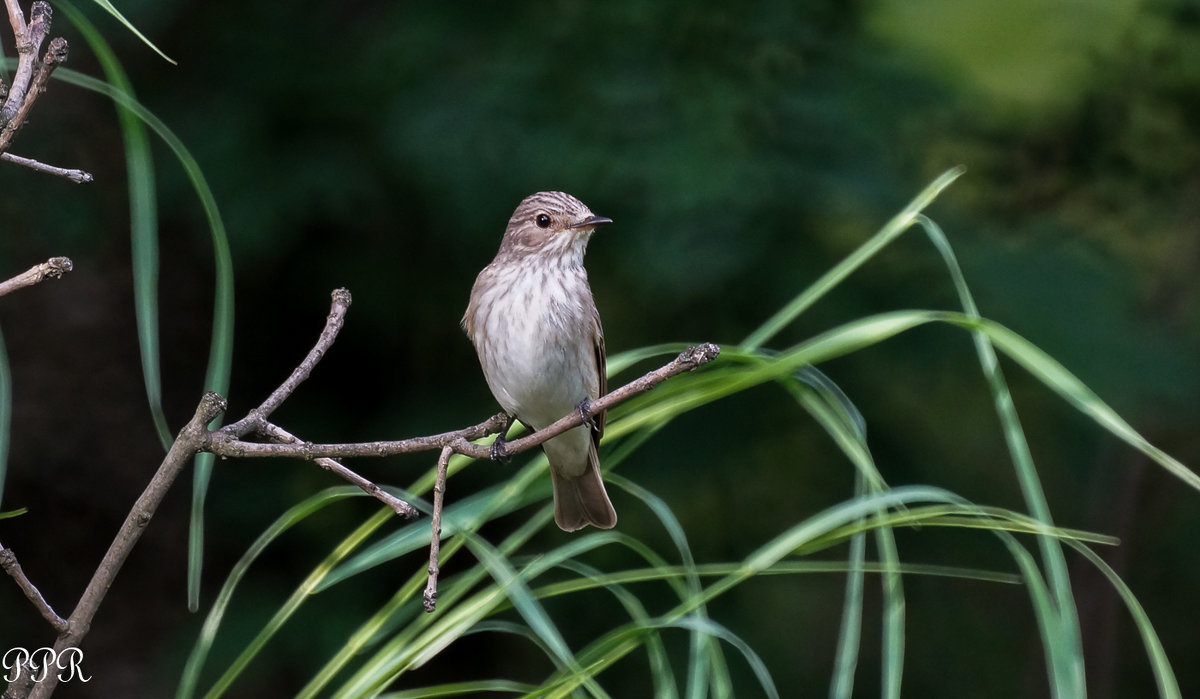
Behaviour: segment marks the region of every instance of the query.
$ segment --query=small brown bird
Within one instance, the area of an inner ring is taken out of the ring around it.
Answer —
[[[556,524],[565,531],[575,531],[589,524],[606,529],[614,527],[618,518],[603,485],[596,449],[604,429],[604,414],[589,416],[588,404],[606,393],[606,356],[603,333],[583,262],[588,241],[597,226],[612,220],[594,215],[581,201],[563,192],[539,192],[524,199],[511,217],[494,260],[477,275],[462,322],[477,351],[489,389],[506,413],[537,431],[577,408],[588,422],[543,443],[552,475]],[[492,453],[503,454],[503,441]]]

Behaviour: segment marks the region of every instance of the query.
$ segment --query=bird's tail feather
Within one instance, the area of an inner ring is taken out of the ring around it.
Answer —
[[[556,524],[565,531],[576,531],[590,524],[602,529],[611,529],[616,525],[617,515],[605,489],[599,467],[596,447],[592,445],[588,452],[588,463],[581,475],[572,477],[565,475],[552,463],[550,468],[554,492],[555,514]]]

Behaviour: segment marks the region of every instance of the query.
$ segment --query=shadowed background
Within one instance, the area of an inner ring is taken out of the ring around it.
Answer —
[[[229,232],[236,272],[237,314],[230,415],[240,417],[286,376],[316,339],[335,286],[355,294],[346,329],[311,381],[278,412],[279,423],[307,440],[346,441],[422,435],[478,422],[497,410],[459,323],[475,273],[492,258],[512,208],[533,190],[564,189],[616,223],[593,237],[587,263],[611,352],[673,340],[734,343],[877,228],[935,175],[960,162],[970,169],[930,211],[954,242],[983,314],[1014,328],[1063,362],[1157,444],[1190,466],[1200,464],[1197,279],[1200,202],[1200,13],[1188,2],[783,2],[561,2],[458,6],[369,2],[122,2],[121,11],[176,61],[171,67],[93,7],[85,7],[114,45],[142,102],[178,134],[204,168]],[[14,144],[14,153],[94,172],[97,182],[79,187],[9,165],[0,168],[0,277],[57,254],[72,257],[75,272],[0,301],[14,385],[13,442],[3,508],[29,507],[29,515],[0,522],[0,536],[60,613],[66,614],[161,455],[146,408],[134,328],[123,148],[110,102],[55,82]],[[852,467],[781,391],[762,388],[679,418],[620,468],[666,500],[683,523],[700,560],[736,560],[774,531],[851,496]],[[1192,599],[1199,577],[1200,499],[1011,367],[1008,375],[1058,524],[1120,536],[1122,547],[1102,551],[1147,606],[1186,695],[1200,690]],[[1023,507],[967,334],[930,327],[822,367],[863,411],[880,469],[891,484],[935,483],[981,503]],[[84,647],[93,683],[61,686],[60,696],[157,696],[171,692],[201,620],[184,609],[188,482],[170,495],[102,607]],[[909,577],[905,688],[915,696],[937,696],[968,682],[995,696],[1045,695],[1041,649],[1023,588]],[[160,308],[166,412],[173,431],[189,417],[201,391],[211,320],[212,252],[200,207],[176,161],[156,142],[162,262]],[[785,696],[825,691],[843,595],[840,576],[764,579],[714,603],[713,614],[761,653]],[[210,492],[204,606],[248,543],[285,508],[335,480],[309,464],[218,463]],[[245,695],[288,696],[417,563],[407,560],[325,592],[250,670]],[[954,307],[953,289],[928,243],[907,235],[775,340],[780,348],[852,318],[897,307]],[[1074,569],[1092,697],[1145,695],[1153,682],[1124,608],[1105,581],[1084,566]],[[270,550],[240,590],[227,634],[252,633],[336,539],[375,508],[364,499],[333,510]],[[550,668],[536,653],[472,638],[412,680],[504,672],[542,677]],[[898,531],[902,560],[995,568],[1000,546],[978,536]],[[9,580],[0,581],[0,649],[49,643],[50,635]],[[596,636],[609,620],[559,600],[549,604],[573,645]],[[377,481],[404,486],[432,463],[433,455],[355,464]],[[505,478],[514,466],[477,466],[450,482],[450,499]],[[657,523],[616,493],[622,528],[654,540]],[[54,29],[72,42],[70,68],[100,74],[84,43],[62,15]],[[876,692],[870,618],[859,691]]]

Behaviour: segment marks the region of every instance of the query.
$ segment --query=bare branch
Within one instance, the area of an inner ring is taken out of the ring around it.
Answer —
[[[66,631],[69,626],[68,622],[57,614],[25,574],[12,550],[0,545],[0,565],[5,571],[17,584],[39,612],[57,632],[62,633]]]
[[[70,621],[73,626],[87,625],[124,560],[143,532],[174,480],[195,454],[203,448],[208,436],[207,424],[226,410],[226,399],[209,391],[201,400],[193,417],[181,431],[152,479],[135,503],[71,616]]]
[[[322,457],[340,458],[351,457],[378,457],[427,451],[453,446],[455,452],[475,458],[490,458],[490,448],[470,441],[498,432],[506,421],[506,416],[499,414],[478,425],[442,434],[401,440],[335,444],[265,444],[239,440],[224,428],[213,433],[207,449],[220,456],[237,458],[288,457],[311,459]],[[719,346],[707,343],[687,349],[672,361],[591,402],[591,412],[595,414],[606,410],[636,395],[651,389],[672,376],[692,370],[714,360],[719,354]],[[583,418],[579,411],[574,410],[550,425],[533,433],[506,443],[506,452],[511,455],[531,449],[554,437],[582,424]]]
[[[65,178],[77,184],[89,183],[95,180],[93,175],[83,170],[62,168],[42,163],[36,160],[15,155],[6,151],[0,154],[0,159],[41,172]]]
[[[441,521],[443,509],[449,459],[453,452],[453,447],[447,446],[442,448],[437,463],[437,472],[434,488],[434,497],[431,521],[431,540],[427,583],[423,596],[423,604],[426,612],[432,613],[436,608],[438,582],[440,571],[439,560],[440,550]]]
[[[0,125],[8,126],[23,103],[33,74],[41,42],[45,35],[44,29],[37,32],[31,32],[25,20],[24,14],[17,0],[5,0],[6,7],[16,44],[18,55],[18,65],[4,105],[0,110]],[[34,4],[31,8],[31,15],[40,27],[45,28],[47,24],[49,5],[43,2]],[[36,21],[41,16],[42,21]]]
[[[328,458],[317,458],[313,460],[320,466],[336,474],[387,505],[399,515],[411,520],[419,517],[419,512],[416,508],[388,493],[377,485],[336,461]],[[279,426],[268,422],[262,428],[261,433],[274,442],[290,444],[302,444],[302,441]]]
[[[53,257],[45,262],[34,266],[25,272],[0,283],[0,296],[6,295],[22,288],[37,284],[48,278],[58,279],[65,273],[73,269],[73,262],[68,257]]]
[[[261,405],[250,411],[246,417],[223,428],[220,433],[241,436],[254,431],[261,431],[266,424],[267,419],[296,389],[305,380],[310,376],[313,369],[332,345],[344,324],[345,317],[353,298],[347,289],[341,288],[333,291],[331,308],[326,323],[316,343],[293,373]]]
[[[13,31],[18,55],[18,64],[11,87],[0,82],[0,98],[4,98],[0,111],[0,158],[42,172],[66,178],[79,184],[93,181],[91,174],[77,169],[69,169],[48,165],[32,159],[11,155],[6,152],[20,129],[26,121],[37,99],[46,89],[53,71],[68,59],[69,43],[60,36],[52,39],[42,60],[37,59],[42,43],[50,30],[52,15],[51,6],[43,0],[34,1],[30,10],[30,20],[27,25],[17,0],[4,0]]]
[[[13,93],[11,89],[3,110],[7,111],[11,105],[15,107],[15,112],[0,131],[0,151],[7,151],[18,130],[23,126],[37,99],[45,90],[51,74],[57,66],[66,61],[68,54],[68,45],[65,39],[57,37],[51,41],[44,60],[38,67],[27,93],[21,95],[21,102],[13,105]]]
[[[6,8],[12,28],[14,36],[19,37],[24,36],[26,32],[26,24],[24,14],[19,4],[18,0],[5,0]]]
[[[79,645],[90,629],[90,624],[122,565],[141,536],[165,495],[180,473],[207,441],[209,433],[206,426],[226,409],[226,399],[210,391],[203,396],[194,415],[180,432],[150,482],[134,504],[68,620],[68,630],[59,634],[53,647],[56,653]],[[33,699],[44,699],[52,694],[58,682],[56,673],[50,673],[34,686],[29,696]]]
[[[281,427],[270,422],[268,418],[310,375],[315,367],[332,345],[344,324],[346,314],[352,302],[352,297],[348,289],[340,288],[331,293],[331,307],[324,327],[316,343],[292,374],[261,404],[249,412],[246,417],[223,428],[214,434],[241,436],[252,432],[260,434],[274,443],[294,446],[301,450],[307,444]],[[399,515],[411,520],[419,516],[419,511],[411,505],[386,492],[376,484],[330,458],[303,457],[336,474],[387,505]]]
[[[5,150],[28,114],[27,104],[35,99],[31,87],[35,77],[41,45],[49,31],[53,12],[48,3],[40,0],[33,3],[30,12],[30,23],[26,25],[18,3],[14,0],[5,0],[14,32],[18,57],[18,65],[4,105],[0,110],[0,124],[4,125],[0,133],[0,151]],[[65,61],[65,39],[62,43],[62,57]]]

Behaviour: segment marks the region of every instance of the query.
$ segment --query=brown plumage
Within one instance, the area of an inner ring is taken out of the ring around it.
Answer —
[[[536,431],[606,393],[606,358],[603,333],[583,264],[587,243],[596,226],[612,221],[595,215],[578,199],[561,192],[540,192],[521,201],[509,222],[495,259],[478,274],[462,324],[475,346],[490,390],[507,413]],[[618,519],[604,488],[596,450],[604,429],[604,413],[592,417],[593,426],[582,425],[544,443],[553,482],[556,524],[565,531],[575,531],[589,524],[602,528],[612,528]]]

